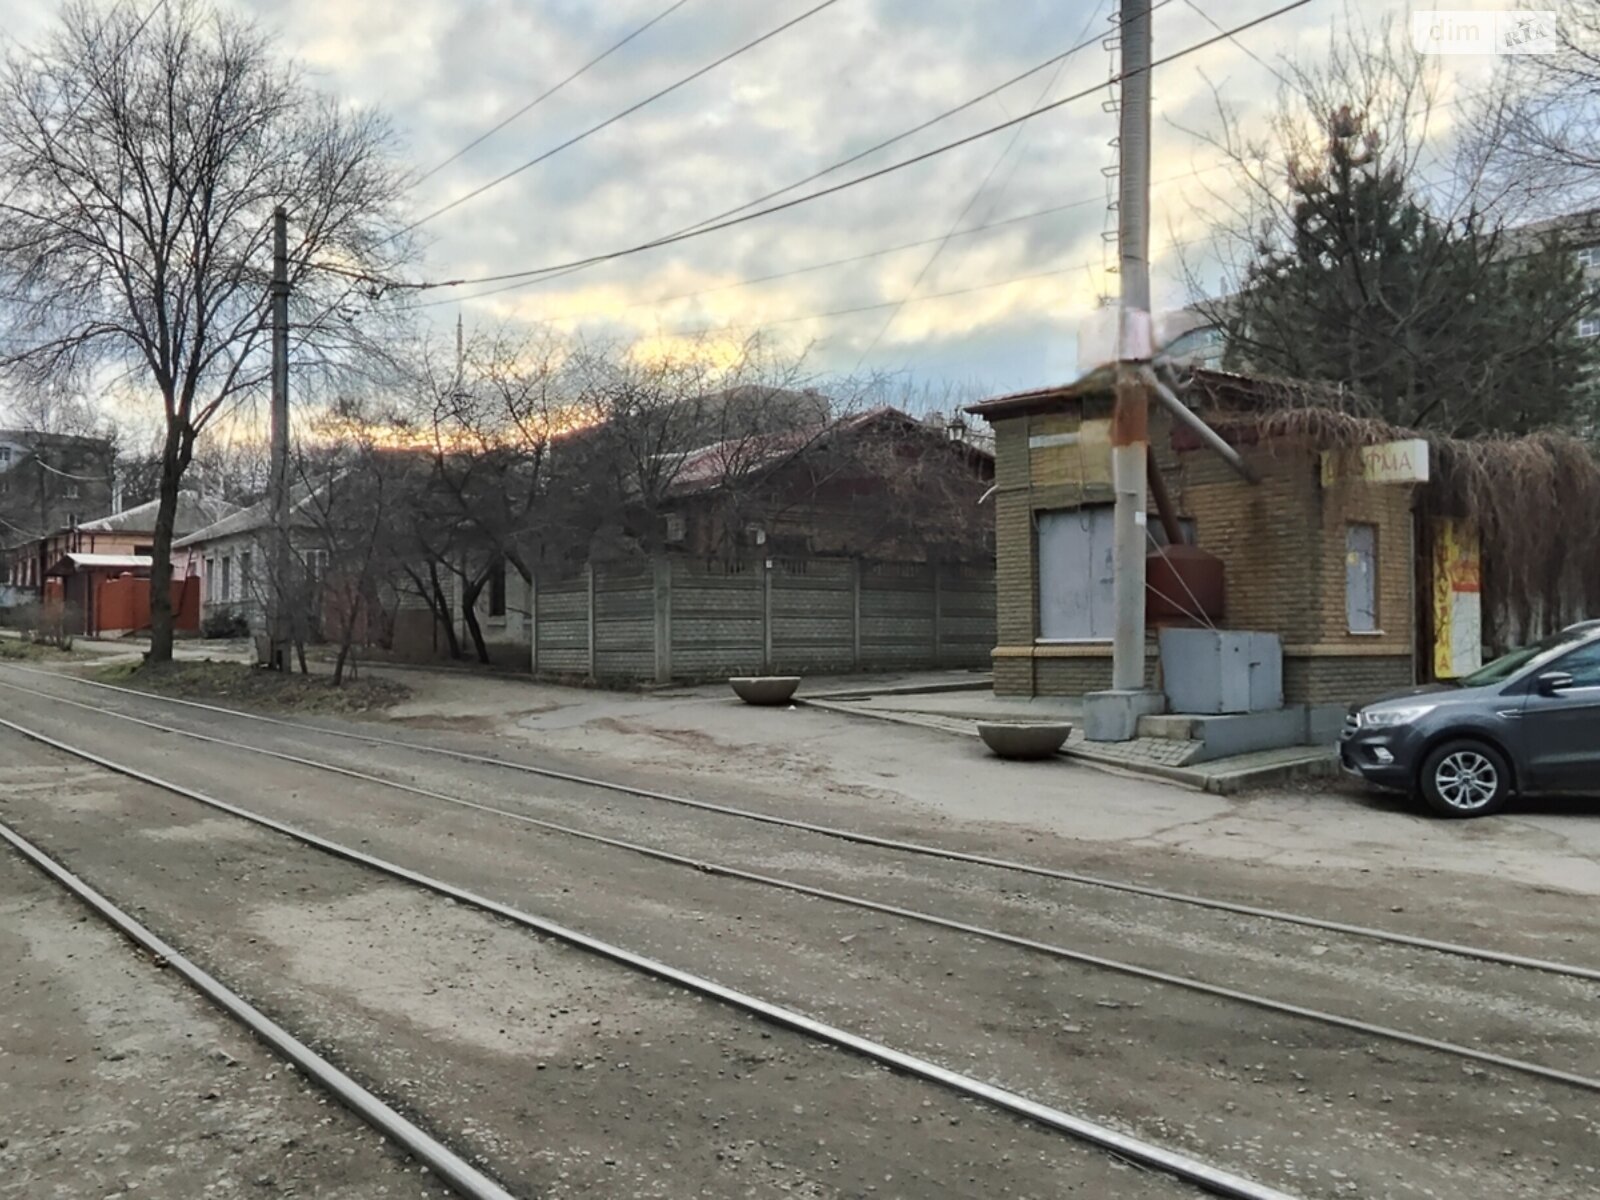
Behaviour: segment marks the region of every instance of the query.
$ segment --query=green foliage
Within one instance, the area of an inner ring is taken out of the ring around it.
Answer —
[[[1376,406],[1371,415],[1393,423],[1461,436],[1487,432],[1524,433],[1547,428],[1594,429],[1596,340],[1577,337],[1577,318],[1595,302],[1571,253],[1554,238],[1536,240],[1499,227],[1473,210],[1456,219],[1439,219],[1414,189],[1401,159],[1386,157],[1382,140],[1361,114],[1342,106],[1322,123],[1326,139],[1317,159],[1288,158],[1289,199],[1258,239],[1237,293],[1215,307],[1233,367],[1340,385]]]

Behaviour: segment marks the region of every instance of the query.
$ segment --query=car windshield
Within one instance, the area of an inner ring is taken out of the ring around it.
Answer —
[[[1550,656],[1587,640],[1594,633],[1593,629],[1565,630],[1550,636],[1535,644],[1512,651],[1490,662],[1475,672],[1460,678],[1457,682],[1462,687],[1488,686],[1505,681],[1538,659]]]

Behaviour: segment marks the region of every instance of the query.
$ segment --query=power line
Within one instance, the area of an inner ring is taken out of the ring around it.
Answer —
[[[841,183],[774,205],[696,229],[613,251],[548,266],[486,276],[457,278],[431,282],[409,283],[353,272],[329,263],[316,264],[321,269],[381,286],[423,290],[498,282],[548,275],[575,267],[613,260],[714,232],[795,207],[866,183],[950,152],[1104,90],[1122,80],[1120,75],[962,138]],[[1151,62],[1151,68],[1166,65],[1311,3],[1313,0],[1292,0],[1269,12]]]
[[[1010,138],[945,234],[921,267],[906,296],[906,302],[915,295],[922,282],[941,256],[957,230],[987,189],[1002,165],[1015,149],[1027,126],[1018,124],[1013,131]],[[877,346],[897,319],[905,301],[893,310],[862,352],[856,364],[856,372],[860,370],[866,359]],[[1038,94],[1034,107],[1044,103],[1059,82],[1067,63],[1064,57],[1058,64],[1054,73]],[[1104,0],[1099,0],[1091,12],[1078,36],[1082,45],[1082,39],[1104,6]]]
[[[414,180],[410,186],[416,187],[549,98],[644,33],[688,2],[688,0],[675,0],[669,6],[629,33],[620,40],[518,109]]]
[[[687,233],[785,194],[872,155],[999,94],[1010,87],[1060,62],[1100,40],[1096,38],[1072,46],[1060,53],[915,126],[791,183],[674,231],[669,237]],[[472,295],[433,303],[455,303],[532,285],[516,282]],[[585,266],[574,266],[551,276],[559,277],[582,270]],[[1167,5],[1172,0],[1158,0],[1151,11]]]
[[[839,309],[784,317],[758,323],[706,326],[691,329],[666,331],[668,336],[682,337],[714,332],[749,330],[762,330],[773,326],[852,315],[899,307],[909,303],[918,303],[967,295],[1025,282],[1071,274],[1097,266],[1099,262],[1091,260],[1056,269],[1033,273],[947,291],[916,296],[908,295],[885,301]],[[1170,248],[1180,248],[1216,239],[1212,238],[1193,238],[1170,242]],[[573,317],[555,319],[559,321],[582,320],[581,314]]]
[[[1243,51],[1246,55],[1272,74],[1286,87],[1292,87],[1291,81],[1279,70],[1230,34],[1229,39],[1239,49]],[[1184,0],[1185,4],[1211,26],[1215,30],[1222,31],[1222,27],[1194,0]]]
[[[576,320],[591,316],[609,315],[643,307],[657,306],[738,288],[772,282],[934,244],[946,239],[946,235],[936,235],[813,264],[709,287],[571,315],[560,320]],[[956,231],[950,238],[963,238],[1099,203],[1102,198],[1098,193],[1067,202]],[[449,297],[408,306],[408,311],[462,303],[520,289],[551,283],[567,276],[567,271],[505,285],[459,297]],[[1204,166],[1166,176],[1152,182],[1154,187],[1197,177],[1232,165],[1227,159]]]
[[[697,290],[652,298],[602,310],[598,309],[561,318],[568,320],[666,304],[743,287],[775,281],[930,245],[945,240],[946,235],[939,235],[885,247],[849,256]],[[1093,197],[1013,216],[956,232],[953,237],[965,237],[1026,222],[1081,207],[1099,200]],[[450,297],[411,306],[411,310],[461,303],[503,292],[515,287],[529,287],[564,277],[559,275],[491,289],[463,297]]]
[[[839,0],[822,0],[818,4],[638,102],[480,186],[436,209],[408,225],[391,237],[398,237],[467,202],[578,143],[703,76],[720,66],[773,38],[835,4]]]

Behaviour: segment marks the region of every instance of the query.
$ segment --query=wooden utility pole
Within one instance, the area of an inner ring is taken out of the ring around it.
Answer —
[[[285,670],[288,664],[287,635],[290,560],[289,521],[289,478],[288,331],[287,214],[281,205],[274,212],[273,241],[274,252],[271,291],[271,392],[269,497],[272,522],[271,585],[266,591],[268,611],[269,662],[274,669]]]
[[[1151,357],[1149,254],[1150,111],[1152,39],[1151,0],[1121,0],[1121,101],[1119,131],[1119,227],[1120,291],[1114,412],[1111,436],[1115,501],[1114,530],[1114,592],[1116,616],[1113,647],[1113,691],[1138,691],[1144,688],[1145,664],[1146,512],[1148,433],[1148,394],[1140,372]]]

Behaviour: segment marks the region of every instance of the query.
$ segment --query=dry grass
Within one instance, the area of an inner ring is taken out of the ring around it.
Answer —
[[[82,653],[0,634],[0,661],[37,662],[48,662],[80,660],[86,657]]]
[[[330,676],[277,673],[237,663],[179,661],[153,667],[140,663],[113,665],[92,673],[90,678],[179,698],[211,701],[228,706],[282,713],[334,715],[353,715],[380,712],[409,698],[411,691],[406,685],[386,680],[364,678],[334,688]]]
[[[1520,639],[1562,626],[1600,608],[1600,460],[1592,443],[1569,433],[1547,431],[1520,437],[1500,435],[1463,439],[1406,429],[1333,407],[1287,406],[1259,411],[1253,419],[1263,441],[1277,441],[1326,449],[1347,449],[1405,438],[1424,438],[1430,445],[1433,478],[1419,493],[1418,510],[1425,516],[1462,518],[1475,522],[1480,532],[1486,604],[1486,641],[1504,645],[1508,631],[1516,630]]]

